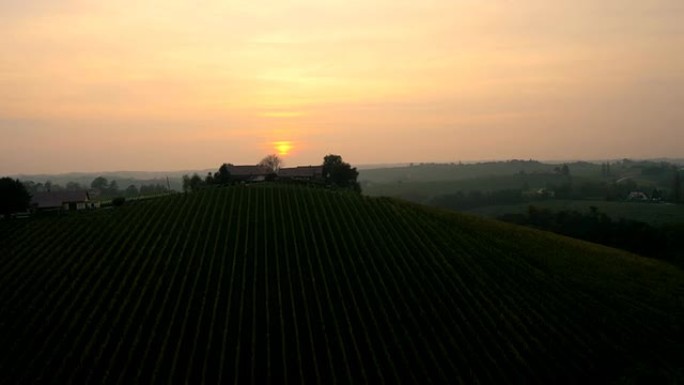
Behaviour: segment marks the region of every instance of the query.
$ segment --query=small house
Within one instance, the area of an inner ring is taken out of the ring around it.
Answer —
[[[85,191],[62,191],[52,192],[40,192],[34,193],[31,199],[31,208],[35,210],[45,211],[52,210],[62,210],[73,211],[99,207],[99,204],[90,200],[89,192]]]
[[[648,196],[644,193],[639,191],[633,191],[632,193],[631,191],[627,197],[628,202],[629,201],[647,201],[649,200]]]

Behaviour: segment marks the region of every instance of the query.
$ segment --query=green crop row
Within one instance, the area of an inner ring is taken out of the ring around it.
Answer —
[[[608,381],[631,375],[630,368],[641,368],[662,377],[675,376],[683,361],[684,273],[675,267],[556,236],[389,199],[363,197],[356,194],[303,186],[267,184],[208,189],[192,194],[179,194],[87,214],[0,222],[0,374],[0,383],[152,383],[156,384],[295,383],[568,383]]]

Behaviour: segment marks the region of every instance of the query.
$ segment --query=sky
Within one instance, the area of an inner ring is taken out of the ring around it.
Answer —
[[[133,170],[186,170],[218,167],[221,163],[254,164],[267,154],[279,152],[288,166],[320,164],[324,155],[334,152],[353,164],[506,159],[583,159],[684,157],[684,3],[680,0],[363,0],[267,0],[233,1],[121,0],[108,2],[77,0],[1,0],[0,17],[0,174]]]

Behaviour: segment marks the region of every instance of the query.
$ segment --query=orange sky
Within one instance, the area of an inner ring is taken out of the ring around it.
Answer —
[[[216,167],[222,162],[255,163],[282,142],[290,142],[286,165],[318,164],[326,153],[338,153],[353,164],[519,158],[554,159],[684,156],[684,3],[680,0],[481,0],[363,1],[339,0],[181,2],[173,0],[97,2],[81,0],[3,0],[0,5],[0,174],[79,171],[195,169]]]

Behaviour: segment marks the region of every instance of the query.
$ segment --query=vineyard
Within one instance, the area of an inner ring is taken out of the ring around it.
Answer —
[[[658,380],[675,378],[684,371],[684,272],[670,265],[559,236],[393,200],[299,186],[257,185],[210,189],[129,204],[113,210],[0,222],[0,384],[72,383],[141,384],[430,383],[434,384],[581,383],[648,377]]]

